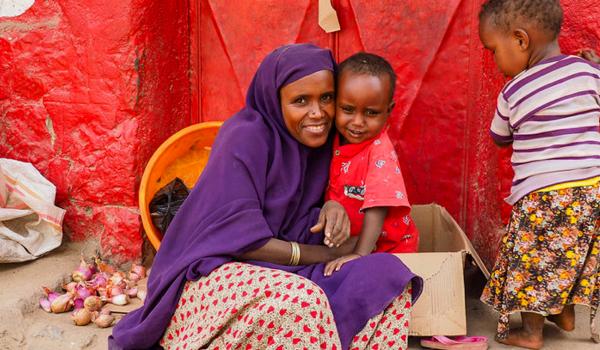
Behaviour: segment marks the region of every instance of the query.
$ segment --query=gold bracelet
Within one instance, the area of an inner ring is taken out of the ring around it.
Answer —
[[[295,249],[296,252],[295,257],[293,264],[293,266],[297,266],[299,264],[300,260],[300,248],[298,243],[297,242],[293,242],[293,244],[292,244]]]
[[[296,242],[290,242],[291,246],[291,255],[289,263],[289,265],[293,266],[297,266],[299,264],[300,258],[300,248],[298,243]]]

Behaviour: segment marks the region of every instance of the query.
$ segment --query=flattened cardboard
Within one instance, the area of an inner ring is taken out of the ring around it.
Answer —
[[[465,335],[467,330],[466,319],[465,294],[463,276],[465,258],[468,253],[487,278],[489,272],[476,252],[466,235],[447,211],[442,207],[436,204],[428,205],[413,205],[411,215],[420,233],[419,252],[410,254],[396,254],[412,271],[424,279],[424,289],[419,299],[415,304],[412,311],[409,335],[420,336],[445,335]]]
[[[466,331],[465,294],[463,280],[463,257],[461,253],[426,253],[400,254],[403,262],[414,272],[424,279],[424,291],[414,306],[411,314],[409,335],[425,336],[434,335],[464,335]]]

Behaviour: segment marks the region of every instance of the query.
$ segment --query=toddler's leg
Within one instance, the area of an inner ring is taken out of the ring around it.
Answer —
[[[541,349],[543,345],[543,334],[542,334],[544,322],[544,316],[535,313],[521,312],[522,322],[522,327],[520,328],[510,330],[507,337],[503,339],[497,338],[497,341],[507,345],[522,347],[532,349]]]
[[[570,304],[565,306],[560,314],[554,315],[550,315],[546,318],[550,321],[554,323],[560,328],[566,331],[571,331],[575,329],[575,316],[574,305]]]

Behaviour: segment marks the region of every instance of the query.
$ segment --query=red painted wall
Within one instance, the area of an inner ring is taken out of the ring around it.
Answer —
[[[388,57],[399,75],[392,134],[402,160],[410,197],[414,203],[438,202],[446,207],[465,229],[488,264],[493,261],[499,236],[510,209],[501,200],[508,192],[512,173],[508,159],[511,150],[500,150],[492,144],[487,132],[497,93],[504,82],[489,55],[479,46],[477,16],[481,0],[411,1],[333,0],[341,21],[342,32],[326,35],[317,25],[317,0],[247,2],[242,0],[223,1],[209,0],[175,1],[128,0],[86,1],[85,7],[75,0],[39,1],[22,16],[0,19],[0,156],[33,162],[58,188],[58,204],[68,210],[64,225],[68,236],[76,240],[87,238],[99,239],[105,255],[130,259],[140,256],[141,241],[136,192],[145,163],[159,144],[175,131],[196,121],[225,119],[242,107],[246,88],[260,60],[272,49],[285,43],[310,41],[332,49],[339,60],[362,48]],[[585,46],[600,49],[600,15],[595,0],[564,0],[565,22],[560,41],[566,53]]]
[[[28,11],[17,17],[0,18],[0,156],[31,162],[58,188],[57,204],[68,210],[64,222],[66,235],[75,240],[93,238],[100,241],[103,253],[118,260],[137,258],[141,253],[141,241],[136,192],[145,163],[155,148],[169,135],[189,123],[189,20],[189,6],[183,2],[161,2],[145,0],[93,1],[82,2],[70,0],[38,1]]]

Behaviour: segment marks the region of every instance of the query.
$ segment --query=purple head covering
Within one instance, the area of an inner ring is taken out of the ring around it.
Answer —
[[[143,307],[127,315],[117,324],[109,341],[109,349],[139,349],[156,347],[170,320],[186,280],[196,280],[245,252],[259,248],[272,238],[309,244],[321,244],[323,235],[309,233],[309,228],[316,223],[328,177],[328,166],[331,155],[331,141],[319,148],[310,148],[301,144],[289,134],[283,120],[279,99],[280,88],[303,77],[322,70],[334,71],[334,62],[330,51],[306,44],[296,44],[278,48],[268,55],[260,65],[249,88],[245,107],[224,123],[214,143],[209,161],[198,182],[172,222],[162,241],[149,277],[148,294]],[[396,257],[385,254],[376,254],[349,263],[340,271],[328,278],[323,277],[323,264],[295,267],[282,266],[261,262],[252,263],[295,272],[316,282],[328,295],[342,343],[346,349],[352,338],[370,318],[383,310],[414,276]],[[420,278],[414,289],[417,296],[420,291]],[[374,292],[372,283],[380,286]],[[399,273],[390,278],[390,271]]]

